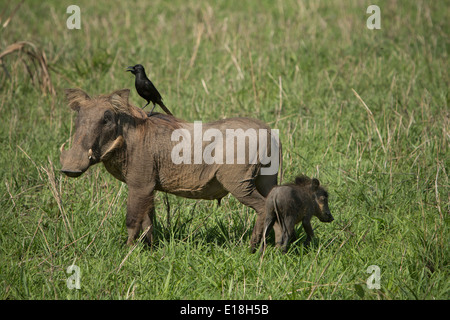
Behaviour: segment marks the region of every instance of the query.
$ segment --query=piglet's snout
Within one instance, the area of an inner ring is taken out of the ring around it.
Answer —
[[[329,210],[326,210],[324,213],[323,218],[325,218],[321,221],[326,222],[331,222],[335,219],[334,218]]]
[[[332,216],[330,212],[327,213],[328,218],[328,222],[330,222],[334,221],[334,217]]]

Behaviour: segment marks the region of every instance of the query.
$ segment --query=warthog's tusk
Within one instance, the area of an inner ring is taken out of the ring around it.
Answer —
[[[60,152],[62,153],[64,151],[64,147],[66,143],[67,142],[63,143],[60,147]]]
[[[88,159],[91,160],[92,158],[93,153],[92,149],[89,149],[88,154]]]
[[[100,161],[101,161],[105,160],[108,155],[113,151],[119,148],[121,148],[124,142],[123,136],[118,136],[120,137],[116,138],[110,148],[100,157]]]

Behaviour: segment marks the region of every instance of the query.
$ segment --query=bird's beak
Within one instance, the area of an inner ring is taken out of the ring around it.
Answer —
[[[127,71],[134,71],[134,67],[132,66],[128,66],[126,70]]]

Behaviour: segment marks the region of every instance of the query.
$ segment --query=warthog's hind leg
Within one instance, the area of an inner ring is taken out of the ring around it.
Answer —
[[[257,213],[257,217],[255,225],[252,233],[251,242],[251,252],[254,253],[256,249],[262,238],[264,225],[265,215],[265,198],[259,193],[254,184],[248,185],[241,185],[238,187],[228,188],[224,185],[237,200],[243,204],[254,209]]]

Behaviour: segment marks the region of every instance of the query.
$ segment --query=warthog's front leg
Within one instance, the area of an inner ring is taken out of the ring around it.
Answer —
[[[310,221],[310,217],[305,217],[302,222],[303,227],[307,235],[307,237],[304,243],[305,247],[307,247],[314,236],[314,234]]]
[[[153,227],[154,205],[154,195],[153,188],[150,190],[130,188],[128,196],[127,209],[126,223],[128,235],[127,245],[133,245],[141,230],[147,232],[146,239],[149,245],[151,244],[153,239],[152,235]]]

